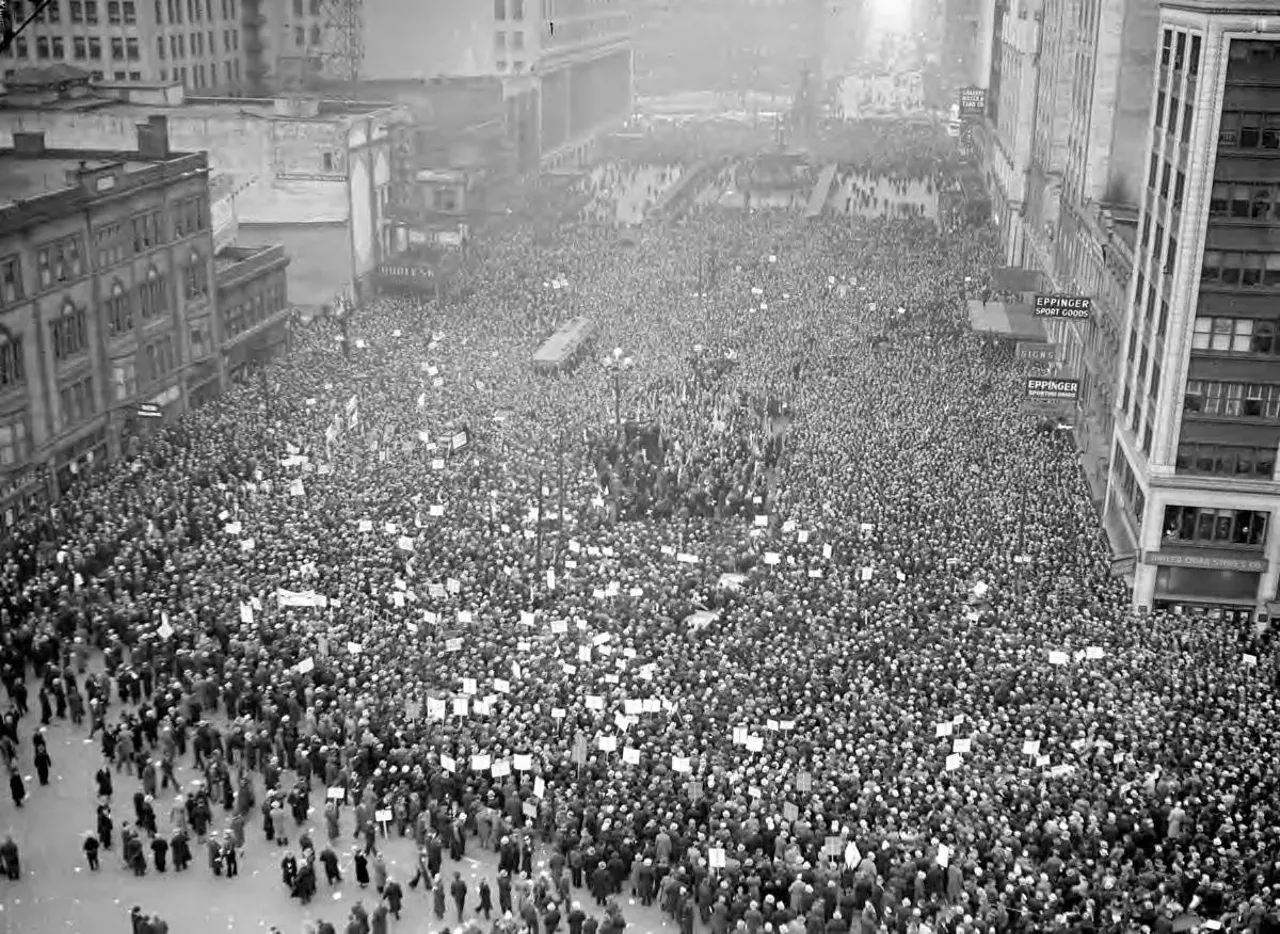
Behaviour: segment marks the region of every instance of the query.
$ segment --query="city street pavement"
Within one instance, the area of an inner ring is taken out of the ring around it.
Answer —
[[[27,790],[26,806],[15,810],[6,782],[0,788],[0,837],[11,835],[21,850],[22,877],[16,883],[0,878],[0,934],[130,934],[129,910],[136,905],[167,920],[171,934],[257,934],[276,926],[285,934],[301,932],[307,919],[326,919],[342,931],[351,905],[361,899],[369,910],[377,903],[376,893],[356,886],[352,864],[352,807],[344,808],[341,836],[335,849],[342,860],[344,881],[330,890],[318,865],[318,894],[308,907],[289,897],[281,878],[282,849],[263,840],[261,812],[256,808],[244,825],[246,844],[235,880],[211,874],[206,848],[193,843],[193,860],[187,872],[158,874],[150,862],[147,876],[137,878],[121,864],[119,837],[120,824],[133,818],[132,794],[141,787],[138,779],[116,775],[113,799],[114,848],[102,851],[100,871],[90,873],[81,846],[84,833],[95,827],[96,789],[93,776],[102,761],[100,735],[90,742],[87,723],[82,729],[55,718],[45,733],[53,764],[48,787],[40,787],[33,765],[31,737],[39,726],[38,683],[30,682],[30,713],[20,722],[20,763]],[[413,865],[413,841],[390,837],[378,843],[393,878],[400,880],[406,895],[401,921],[390,920],[396,934],[436,934],[458,923],[451,901],[444,921],[434,919],[429,894],[407,888]],[[474,917],[476,885],[488,877],[496,906],[496,855],[479,851],[472,838],[465,858],[455,865],[445,853],[446,884],[456,869],[469,884],[467,919]],[[653,908],[643,908],[625,891],[619,900],[631,934],[651,934],[676,928]],[[168,815],[174,791],[157,794],[156,813],[162,834],[171,832]],[[185,789],[197,779],[189,748],[176,773]],[[319,809],[308,826],[318,849],[327,839]],[[574,892],[588,914],[601,915],[585,889]],[[219,833],[229,825],[229,813],[215,806],[215,825]],[[288,816],[289,841],[295,845],[302,829]],[[114,701],[108,719],[113,723],[123,709]],[[322,804],[320,789],[312,793],[313,807]],[[286,771],[282,786],[288,789],[294,776]],[[261,778],[254,784],[261,803]],[[540,855],[535,871],[545,862],[545,852]]]

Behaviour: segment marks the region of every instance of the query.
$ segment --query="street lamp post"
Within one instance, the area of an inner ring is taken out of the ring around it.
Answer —
[[[602,361],[603,368],[611,377],[613,382],[616,456],[611,484],[611,493],[613,512],[613,521],[617,521],[620,514],[619,494],[620,480],[619,472],[624,459],[624,432],[621,414],[622,392],[622,378],[624,373],[633,367],[634,361],[630,356],[626,356],[620,348],[615,347],[611,354],[604,357]]]
[[[604,357],[602,361],[602,366],[612,379],[614,392],[614,406],[616,439],[620,448],[623,438],[623,425],[621,417],[622,385],[623,374],[634,366],[634,360],[629,356],[625,356],[621,348],[615,347],[611,354]]]

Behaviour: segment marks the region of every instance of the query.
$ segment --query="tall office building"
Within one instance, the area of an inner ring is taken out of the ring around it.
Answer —
[[[51,0],[14,42],[11,50],[0,57],[0,66],[7,81],[24,70],[67,64],[89,71],[98,82],[180,82],[192,93],[210,96],[237,94],[245,82],[241,45],[240,0]],[[21,24],[37,6],[35,0],[13,0],[14,21]]]
[[[1247,618],[1275,611],[1280,554],[1280,485],[1275,474],[1280,420],[1280,17],[1263,17],[1258,3],[1233,0],[1179,0],[1161,4],[1155,86],[1149,99],[1146,161],[1135,262],[1126,319],[1109,506],[1132,535],[1136,554],[1134,603]]]
[[[383,0],[363,6],[363,59],[359,78],[377,83],[474,78],[501,78],[504,96],[533,98],[528,110],[536,114],[539,145],[544,163],[553,163],[566,154],[580,154],[607,128],[619,125],[631,115],[632,63],[630,14],[624,0],[459,0],[425,4],[417,0]]]
[[[1085,473],[1096,501],[1103,501],[1113,429],[1116,381],[1128,287],[1132,274],[1137,212],[1144,168],[1143,143],[1151,91],[1159,13],[1157,0],[1045,0],[1040,16],[1034,112],[1026,115],[1031,127],[1023,204],[1004,213],[1010,264],[1030,271],[1042,290],[1086,296],[1093,300],[1093,315],[1087,322],[1057,322],[1048,328],[1059,349],[1062,373],[1080,379],[1080,409],[1075,428]]]

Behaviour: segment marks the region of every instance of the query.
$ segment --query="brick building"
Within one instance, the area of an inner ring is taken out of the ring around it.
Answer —
[[[242,359],[262,357],[261,346],[280,346],[275,336],[288,316],[282,269],[287,261],[279,251],[231,257],[241,269],[234,276],[215,254],[211,225],[207,159],[203,153],[172,153],[162,117],[137,128],[137,146],[129,151],[50,149],[41,133],[16,133],[12,150],[0,150],[0,525],[9,527],[25,512],[59,496],[82,473],[128,450],[132,438],[176,417],[191,403],[216,394]],[[247,325],[233,328],[234,314]]]

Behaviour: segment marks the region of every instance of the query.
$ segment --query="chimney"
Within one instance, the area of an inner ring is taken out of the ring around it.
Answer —
[[[163,160],[170,158],[167,117],[163,115],[150,116],[146,124],[137,125],[138,147],[138,152],[144,159]]]
[[[13,132],[13,149],[16,154],[22,156],[40,156],[46,151],[45,134],[42,130],[37,132]]]

